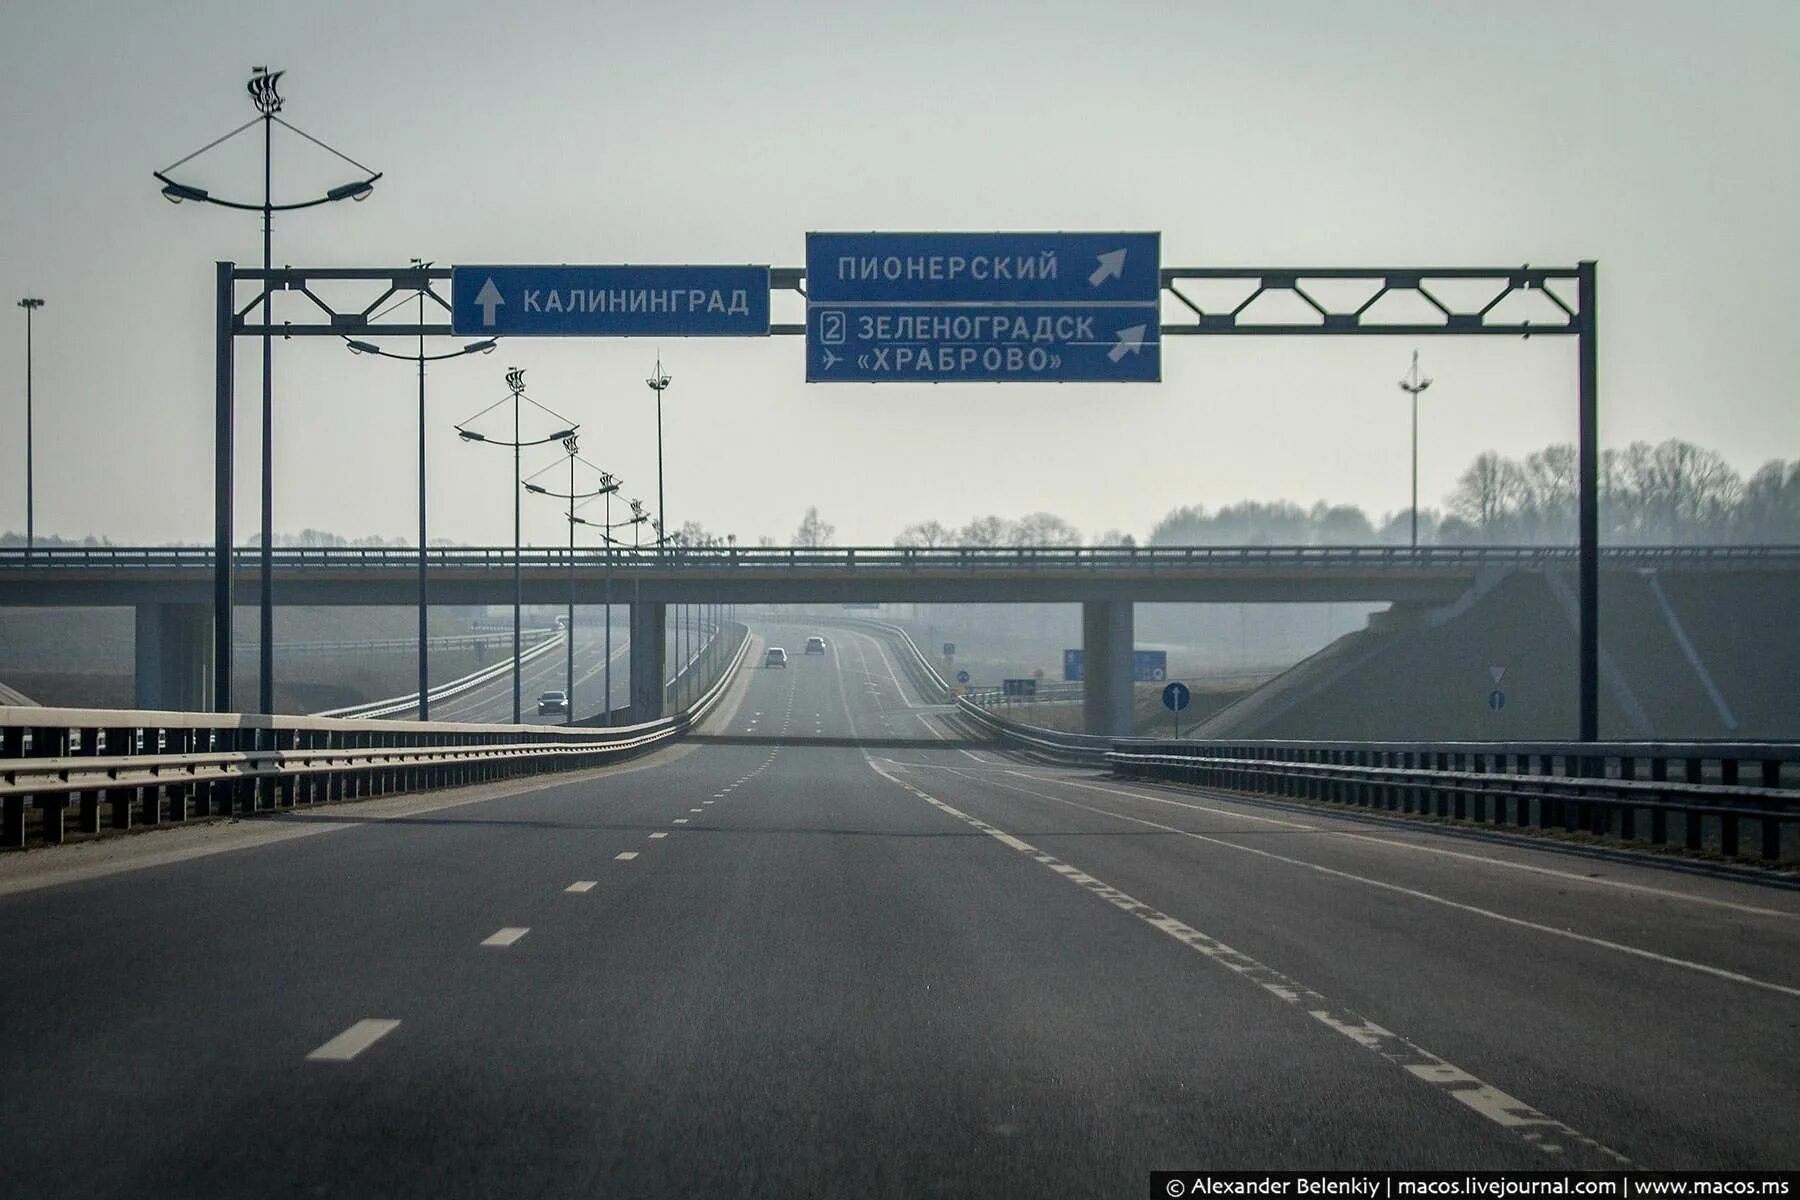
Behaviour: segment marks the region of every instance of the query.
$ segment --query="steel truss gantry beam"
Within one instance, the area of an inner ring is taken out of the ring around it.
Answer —
[[[1579,509],[1579,740],[1598,740],[1598,492],[1596,263],[1585,260],[1574,267],[1166,267],[1160,272],[1166,310],[1173,301],[1179,315],[1160,324],[1162,337],[1193,336],[1572,336],[1578,339]],[[436,289],[452,277],[448,267],[244,268],[221,261],[217,266],[217,354],[215,520],[214,700],[219,712],[230,709],[233,510],[233,347],[236,337],[452,336],[451,324],[378,320],[381,308],[399,295],[422,293],[449,317],[450,301]],[[250,319],[266,295],[276,302],[286,295],[307,302],[306,320],[259,324]],[[359,307],[343,310],[324,298],[315,284],[358,283],[374,285],[374,297]],[[1545,322],[1509,316],[1507,302],[1535,294],[1550,302]],[[806,294],[803,268],[771,268],[770,291]],[[1400,321],[1381,319],[1376,307],[1396,296],[1430,317]],[[1306,315],[1298,319],[1262,320],[1250,310],[1269,296]],[[1238,288],[1230,303],[1205,307],[1193,296],[1198,286]],[[1359,293],[1354,303],[1326,302],[1314,295],[1324,290]],[[805,335],[804,323],[771,323],[771,335]],[[1440,298],[1443,284],[1478,300]],[[239,301],[238,284],[257,285],[247,303]]]

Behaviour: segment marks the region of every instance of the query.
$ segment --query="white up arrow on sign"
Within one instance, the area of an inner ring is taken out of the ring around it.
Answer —
[[[482,324],[491,328],[495,323],[495,309],[505,303],[492,277],[488,277],[475,298],[475,305],[482,309]]]
[[[1097,286],[1108,278],[1122,276],[1123,263],[1126,256],[1126,249],[1120,249],[1097,255],[1098,268],[1088,276],[1090,286]]]
[[[1140,352],[1148,328],[1144,323],[1117,330],[1117,343],[1108,351],[1108,359],[1115,363],[1120,362],[1126,353],[1136,353]]]

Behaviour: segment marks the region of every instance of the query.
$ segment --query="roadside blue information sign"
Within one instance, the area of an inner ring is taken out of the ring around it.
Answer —
[[[457,266],[452,269],[452,331],[459,336],[766,336],[769,331],[769,268],[765,266]]]
[[[1167,676],[1167,652],[1162,650],[1149,651],[1136,649],[1133,654],[1133,677],[1135,682],[1162,682]],[[1085,677],[1085,659],[1084,650],[1079,648],[1069,648],[1063,650],[1063,680],[1068,681],[1083,681]]]
[[[1153,233],[812,233],[807,238],[807,380],[815,382],[1089,381],[1154,382],[1160,379],[1160,234]]]

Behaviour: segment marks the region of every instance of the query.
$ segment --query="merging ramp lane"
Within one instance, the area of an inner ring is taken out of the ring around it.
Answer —
[[[1136,1195],[1154,1167],[1602,1168],[1791,1166],[1800,1083],[1800,893],[1648,863],[1112,779],[1092,770],[1045,767],[996,749],[915,688],[896,647],[875,631],[758,623],[739,683],[693,741],[623,765],[578,775],[375,801],[0,859],[1,1087],[15,1114],[0,1127],[0,1161],[29,1195]],[[786,669],[762,665],[769,645],[789,650]],[[801,653],[809,634],[826,637],[825,655]]]

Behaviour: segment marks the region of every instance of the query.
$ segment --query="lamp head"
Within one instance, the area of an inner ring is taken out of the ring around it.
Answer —
[[[373,354],[378,355],[382,353],[379,347],[371,343],[352,339],[346,339],[347,348],[354,354]]]
[[[373,179],[367,179],[337,186],[329,190],[326,195],[327,200],[337,202],[347,198],[358,202],[366,200],[373,190]]]
[[[209,200],[209,193],[204,189],[166,180],[161,192],[165,199],[177,204],[189,199],[204,202]]]
[[[459,428],[457,431],[460,438],[466,441],[477,442],[486,441],[485,436],[477,432],[470,430]]]

